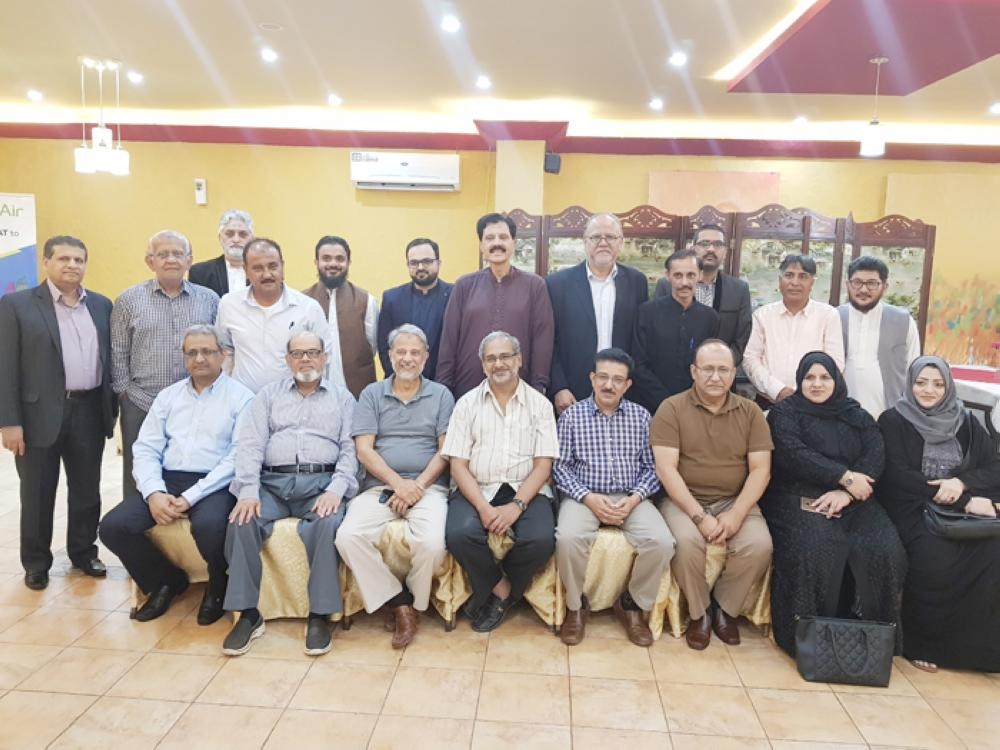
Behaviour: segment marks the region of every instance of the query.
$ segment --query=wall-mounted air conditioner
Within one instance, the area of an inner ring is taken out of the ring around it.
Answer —
[[[440,191],[445,192],[458,191],[460,186],[459,154],[413,153],[404,153],[384,151],[350,151],[352,183],[360,189],[416,191]]]

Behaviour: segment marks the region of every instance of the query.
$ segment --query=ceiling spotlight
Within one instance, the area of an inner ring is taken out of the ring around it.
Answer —
[[[127,76],[129,82],[136,85],[141,84],[144,80],[144,75],[136,71],[128,71]]]
[[[809,121],[807,117],[801,115],[796,117],[795,117],[793,121],[793,125],[798,126],[802,126],[806,125]]]
[[[671,66],[679,68],[685,66],[688,60],[688,57],[686,53],[682,51],[674,51],[668,59],[668,62]]]
[[[447,14],[442,17],[440,25],[441,29],[447,33],[457,33],[461,28],[461,23],[457,16],[451,14]]]
[[[263,31],[274,32],[278,32],[284,30],[284,28],[281,24],[270,22],[262,22],[257,24],[258,28]]]
[[[269,63],[273,63],[277,61],[279,56],[276,51],[269,47],[265,47],[260,50],[260,55],[263,61]]]
[[[479,75],[476,80],[475,84],[478,89],[483,90],[489,90],[492,86],[492,81],[488,76],[484,75]]]
[[[989,108],[989,113],[992,115],[1000,115],[1000,101],[999,101],[992,104]]]
[[[664,107],[664,100],[659,97],[655,97],[650,100],[648,104],[649,108],[655,111],[662,111]]]
[[[335,93],[330,93],[327,99],[329,106],[336,107],[340,106],[343,102],[342,98]]]
[[[25,93],[28,99],[33,102],[40,102],[44,99],[42,92],[34,89],[30,89]]]
[[[93,69],[96,67],[97,63],[93,58],[87,57],[86,56],[79,58],[79,62],[87,69]]]

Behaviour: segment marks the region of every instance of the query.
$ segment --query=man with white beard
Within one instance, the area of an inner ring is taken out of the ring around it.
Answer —
[[[254,231],[252,218],[249,213],[238,209],[229,209],[220,217],[218,239],[223,254],[215,258],[192,265],[188,273],[189,282],[213,289],[220,298],[229,292],[243,289],[248,284],[244,268],[243,249],[253,236]]]

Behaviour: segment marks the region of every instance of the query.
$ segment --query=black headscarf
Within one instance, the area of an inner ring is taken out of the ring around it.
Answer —
[[[829,355],[821,351],[813,351],[803,355],[796,372],[796,392],[785,400],[789,407],[795,411],[824,419],[837,419],[853,427],[861,428],[867,426],[869,420],[866,413],[857,401],[848,396],[846,382],[835,362]],[[835,384],[833,393],[826,401],[818,404],[811,401],[803,395],[803,382],[807,373],[815,364],[819,364],[831,375]]]

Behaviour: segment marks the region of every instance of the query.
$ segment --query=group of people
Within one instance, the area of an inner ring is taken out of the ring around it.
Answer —
[[[323,654],[331,646],[329,615],[342,610],[338,571],[341,560],[353,570],[367,611],[385,610],[396,649],[411,644],[429,601],[432,577],[449,551],[465,571],[473,593],[462,609],[476,631],[494,630],[552,554],[566,591],[567,614],[559,636],[571,646],[584,639],[589,609],[584,586],[589,553],[600,526],[619,527],[636,554],[630,577],[613,608],[631,642],[652,644],[647,618],[668,567],[688,602],[687,645],[703,650],[713,636],[739,644],[737,620],[751,589],[773,561],[772,616],[776,643],[793,655],[796,617],[819,614],[897,622],[901,651],[918,666],[1000,670],[1000,650],[989,637],[1000,622],[1000,541],[954,541],[933,535],[922,521],[927,501],[993,517],[1000,494],[1000,461],[984,429],[959,402],[947,363],[920,353],[917,329],[908,312],[884,303],[889,268],[875,257],[854,258],[848,270],[848,302],[836,309],[810,297],[817,266],[809,255],[787,255],[777,268],[781,299],[753,311],[747,283],[724,272],[729,239],[718,225],[700,226],[689,247],[670,254],[651,301],[645,274],[618,262],[625,236],[615,214],[592,215],[583,233],[586,260],[543,279],[512,266],[517,227],[507,215],[487,214],[476,223],[484,267],[449,284],[440,278],[441,258],[437,242],[417,237],[404,250],[411,282],[384,292],[380,311],[373,295],[348,281],[351,253],[347,239],[327,234],[314,246],[318,283],[301,293],[286,286],[281,246],[256,234],[249,214],[231,209],[219,221],[220,258],[193,265],[188,238],[169,229],[151,237],[145,258],[153,277],[110,300],[82,287],[88,251],[78,238],[57,235],[44,244],[45,280],[36,288],[0,297],[0,427],[21,479],[21,556],[28,588],[45,589],[50,568],[53,506],[61,461],[68,480],[67,555],[88,576],[106,575],[97,553],[101,454],[120,413],[124,499],[100,521],[100,540],[117,555],[147,597],[133,617],[144,622],[161,616],[189,582],[145,533],[185,517],[210,573],[197,622],[210,625],[228,611],[240,615],[223,643],[224,654],[242,655],[265,630],[260,610],[261,550],[277,519],[295,517],[309,563],[305,652]],[[377,547],[388,522],[402,517],[412,566],[402,581],[391,571]],[[725,568],[711,588],[704,576],[709,545],[726,547]],[[732,391],[741,374],[756,388],[758,404]],[[495,559],[497,537],[510,537],[505,556]],[[376,381],[375,355],[387,377]]]

